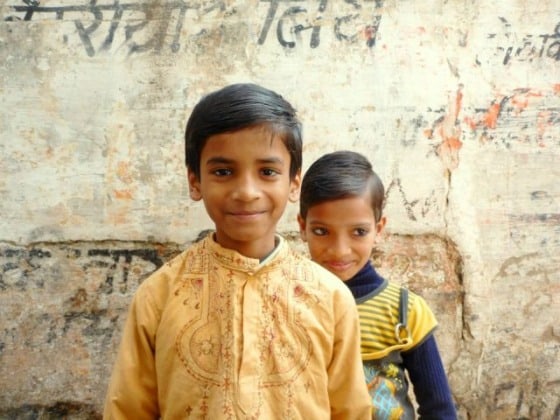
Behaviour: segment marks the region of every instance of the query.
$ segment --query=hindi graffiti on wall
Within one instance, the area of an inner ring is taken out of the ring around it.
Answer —
[[[48,20],[55,20],[65,24],[72,24],[63,41],[68,43],[68,37],[77,34],[87,55],[91,57],[101,53],[109,53],[125,46],[130,54],[151,53],[177,53],[185,46],[185,38],[203,36],[228,25],[228,20],[237,22],[243,20],[235,6],[228,8],[223,1],[207,2],[203,7],[200,3],[178,0],[159,3],[137,2],[122,3],[117,0],[105,3],[95,0],[83,3],[44,6],[37,0],[23,0],[23,4],[8,5],[12,13],[3,20],[10,22]],[[339,14],[330,10],[328,0],[314,1],[284,0],[260,0],[256,16],[262,16],[261,21],[247,23],[258,45],[271,42],[275,33],[277,44],[284,48],[306,47],[317,48],[321,46],[321,35],[329,30],[338,42],[361,43],[370,48],[374,46],[381,19],[380,10],[383,2],[369,0],[346,2],[344,10]]]

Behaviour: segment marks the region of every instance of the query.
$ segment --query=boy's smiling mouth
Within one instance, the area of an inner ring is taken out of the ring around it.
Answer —
[[[326,261],[325,260],[324,265],[333,271],[344,271],[351,267],[354,263],[351,261],[342,261],[334,260],[332,261]]]
[[[257,218],[266,213],[265,211],[257,210],[248,211],[246,210],[242,210],[238,211],[232,211],[228,212],[228,215],[240,221],[251,221]]]

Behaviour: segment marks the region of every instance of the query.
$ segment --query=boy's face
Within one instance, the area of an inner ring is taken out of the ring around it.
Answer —
[[[302,237],[308,244],[309,251],[312,259],[339,277],[342,281],[348,281],[364,266],[369,259],[374,245],[386,222],[384,216],[377,224],[368,194],[362,196],[358,196],[329,201],[309,207],[305,221],[298,214],[298,221]]]
[[[225,248],[233,249],[248,257],[261,258],[267,255],[274,247],[276,225],[283,213],[288,200],[295,202],[299,199],[300,176],[299,172],[292,181],[289,174],[290,168],[290,155],[281,138],[274,136],[265,126],[254,126],[242,130],[220,134],[209,137],[202,151],[200,161],[200,179],[189,170],[188,174],[191,198],[197,201],[202,199],[209,215],[216,225],[216,241]]]

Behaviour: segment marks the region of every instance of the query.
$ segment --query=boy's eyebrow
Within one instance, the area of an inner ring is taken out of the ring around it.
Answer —
[[[371,226],[371,223],[365,221],[363,222],[359,222],[344,226],[347,228],[367,228]],[[311,218],[307,217],[307,223],[310,225],[325,225],[327,224],[323,221],[319,219],[320,220],[315,220]]]
[[[211,157],[205,161],[207,165],[212,164],[231,164],[235,162],[235,160],[220,156]],[[278,157],[268,157],[266,158],[257,159],[257,162],[263,164],[283,164],[284,160]]]
[[[216,156],[208,159],[207,158],[206,164],[228,164],[233,162],[233,160],[220,156]]]
[[[273,164],[274,163],[279,164],[283,164],[284,160],[278,157],[269,157],[267,158],[258,159],[257,161],[261,163],[269,163]]]
[[[325,223],[321,220],[315,220],[308,217],[307,219],[307,223],[310,225],[325,225]]]

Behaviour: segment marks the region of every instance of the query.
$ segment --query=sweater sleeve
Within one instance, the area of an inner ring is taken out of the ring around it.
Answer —
[[[454,404],[444,368],[434,335],[430,335],[422,344],[407,352],[402,353],[404,367],[408,372],[419,407],[418,412],[420,420],[453,420],[457,419],[456,409]]]
[[[159,411],[157,395],[157,384],[154,353],[155,343],[155,334],[159,320],[159,313],[147,287],[143,284],[136,293],[130,306],[128,316],[124,328],[118,354],[114,366],[106,397],[103,418],[104,420],[135,419],[155,419],[159,417]]]

